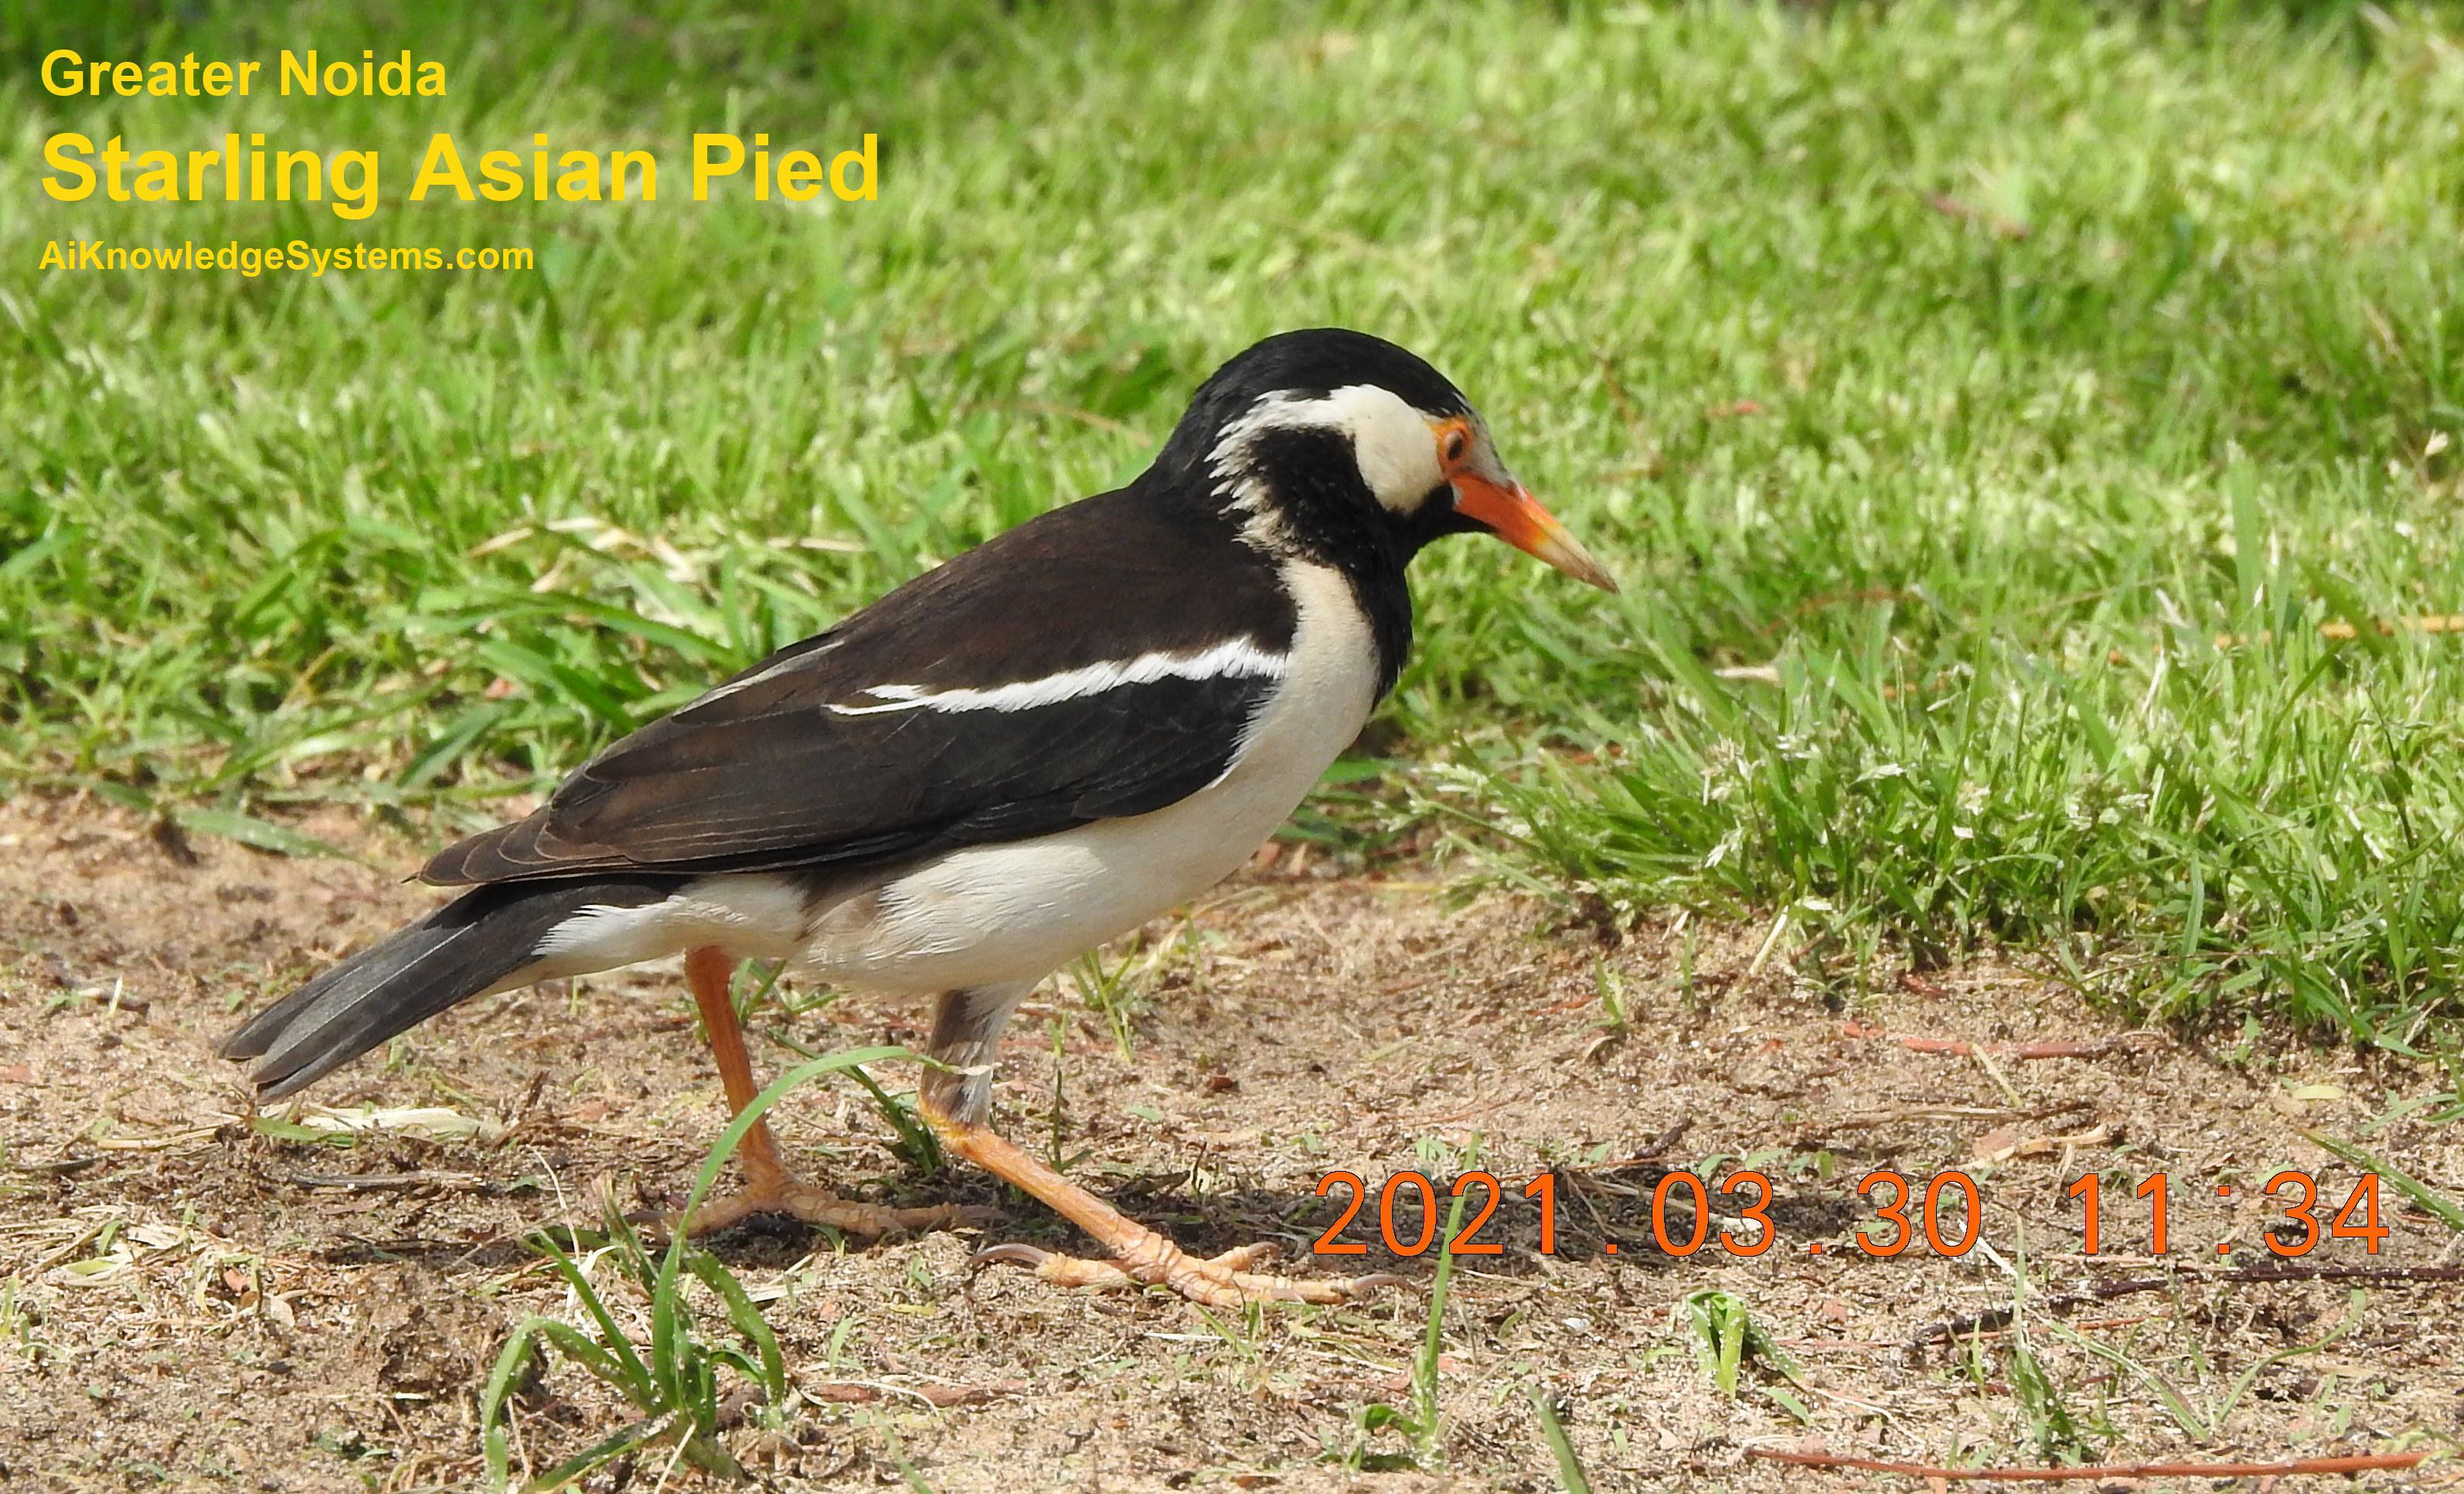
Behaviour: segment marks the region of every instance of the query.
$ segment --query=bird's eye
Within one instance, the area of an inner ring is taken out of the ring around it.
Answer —
[[[1460,428],[1447,431],[1441,447],[1443,463],[1450,469],[1461,463],[1463,459],[1468,448],[1468,437]]]

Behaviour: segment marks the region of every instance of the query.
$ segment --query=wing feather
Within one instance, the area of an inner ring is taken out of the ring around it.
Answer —
[[[462,884],[604,872],[621,868],[701,872],[860,864],[988,841],[1022,838],[1162,808],[1217,780],[1230,767],[1248,723],[1276,682],[1256,676],[1122,685],[1093,695],[1015,712],[913,712],[888,717],[841,715],[818,707],[718,726],[706,723],[651,754],[614,753],[593,763],[532,817],[451,846],[423,872],[431,883]]]
[[[1162,808],[1216,780],[1231,767],[1291,641],[1293,609],[1268,561],[1178,516],[1116,493],[1045,515],[921,578],[824,634],[782,650],[600,754],[530,817],[447,847],[422,872],[429,883],[459,885],[641,870],[700,872],[859,866],[984,842],[1023,838]],[[933,697],[976,701],[1001,687],[1058,678],[1067,688],[991,696],[1012,707],[935,708]],[[1193,672],[1148,670],[1109,684],[1101,666],[1163,654]],[[1192,589],[1192,566],[1219,584]]]

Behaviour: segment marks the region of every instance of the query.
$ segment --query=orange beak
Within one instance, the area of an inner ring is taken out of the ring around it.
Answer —
[[[1615,594],[1619,590],[1615,581],[1552,515],[1517,482],[1495,482],[1468,471],[1452,479],[1458,512],[1483,525],[1511,544],[1574,579]]]

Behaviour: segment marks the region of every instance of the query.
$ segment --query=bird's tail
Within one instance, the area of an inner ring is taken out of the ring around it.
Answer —
[[[471,997],[571,971],[547,970],[538,952],[547,933],[586,907],[641,907],[672,893],[678,878],[590,878],[491,885],[478,888],[324,972],[243,1024],[219,1048],[225,1058],[255,1061],[249,1073],[262,1102],[289,1095],[413,1025]]]

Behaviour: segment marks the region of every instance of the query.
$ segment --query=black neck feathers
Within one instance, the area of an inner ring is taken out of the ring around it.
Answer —
[[[1368,620],[1378,657],[1380,697],[1392,688],[1409,655],[1413,635],[1413,610],[1404,569],[1419,544],[1380,507],[1361,479],[1348,438],[1329,428],[1299,428],[1263,432],[1249,445],[1246,478],[1221,502],[1248,506],[1258,518],[1250,530],[1256,541],[1299,559],[1332,567],[1345,577]]]

